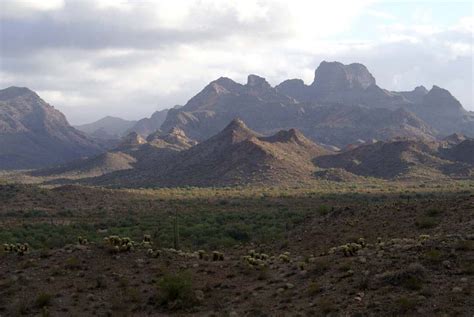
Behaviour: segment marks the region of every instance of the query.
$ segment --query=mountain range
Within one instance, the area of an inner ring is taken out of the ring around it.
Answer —
[[[249,74],[246,84],[239,84],[228,78],[222,77],[212,82],[184,105],[156,112],[150,117],[135,122],[109,116],[91,124],[71,128],[63,115],[45,102],[36,94],[26,88],[11,87],[0,91],[0,169],[21,169],[44,168],[32,174],[52,178],[75,178],[93,184],[136,186],[204,186],[255,183],[290,183],[296,180],[304,182],[319,178],[347,179],[361,177],[395,178],[404,177],[470,177],[472,172],[472,138],[474,134],[474,114],[465,109],[447,90],[434,86],[429,90],[420,85],[412,91],[394,92],[380,88],[371,74],[363,64],[344,65],[337,62],[322,62],[315,72],[314,82],[309,85],[298,79],[287,80],[273,88],[264,78]]]
[[[212,82],[180,108],[171,110],[162,126],[164,130],[177,126],[192,138],[201,141],[218,132],[233,118],[240,117],[255,131],[265,134],[270,134],[281,129],[297,128],[314,141],[339,147],[343,147],[361,140],[365,142],[373,139],[386,140],[399,136],[433,139],[457,132],[474,137],[474,114],[465,110],[459,102],[446,90],[435,86],[429,91],[422,87],[418,87],[409,92],[391,92],[377,86],[375,79],[364,65],[358,64],[343,65],[337,62],[322,62],[316,70],[313,83],[309,85],[298,79],[287,80],[273,88],[264,78],[250,74],[245,85],[237,83],[228,78],[220,78]]]

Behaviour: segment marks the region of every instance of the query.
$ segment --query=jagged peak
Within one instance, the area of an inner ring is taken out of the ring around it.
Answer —
[[[423,101],[425,104],[430,105],[437,107],[458,108],[462,108],[461,104],[448,90],[440,87],[436,85],[433,85],[432,89],[424,96]]]
[[[416,87],[415,87],[413,91],[416,92],[426,94],[428,93],[428,89],[425,86],[421,85]]]

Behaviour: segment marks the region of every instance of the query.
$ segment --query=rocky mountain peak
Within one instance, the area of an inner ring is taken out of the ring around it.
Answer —
[[[249,76],[248,74],[247,84],[245,84],[249,87],[267,87],[271,88],[270,84],[266,81],[266,79],[257,75],[251,74]]]
[[[420,94],[426,94],[428,93],[428,89],[422,85],[415,87],[416,88],[412,91],[419,93]]]
[[[461,104],[449,91],[438,86],[434,85],[430,91],[425,95],[423,99],[423,103],[434,108],[457,109],[461,109],[463,108]]]
[[[226,77],[221,77],[211,82],[209,86],[216,92],[218,93],[227,92],[233,92],[237,91],[241,89],[241,85],[237,83],[231,79]]]
[[[223,131],[234,131],[245,130],[249,130],[245,123],[239,118],[234,118],[227,126]]]
[[[317,88],[320,91],[328,91],[330,92],[339,90],[360,89],[365,89],[376,84],[376,80],[364,65],[357,63],[346,65],[339,62],[329,62],[323,61],[315,71],[315,78],[312,86]]]
[[[239,118],[235,118],[218,134],[215,136],[221,138],[226,139],[226,140],[230,138],[230,143],[235,143],[257,136],[254,132],[248,128],[246,124]]]

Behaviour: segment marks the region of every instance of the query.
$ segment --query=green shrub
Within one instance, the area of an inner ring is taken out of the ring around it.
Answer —
[[[189,272],[181,272],[179,273],[175,273],[167,274],[160,279],[158,283],[158,296],[159,304],[168,306],[168,308],[173,308],[178,309],[188,307],[194,305],[196,301],[193,291],[192,285],[192,281],[191,276]]]
[[[418,303],[417,299],[410,297],[401,297],[396,300],[397,310],[401,313],[405,313],[415,309],[418,304]]]
[[[52,300],[52,296],[51,294],[42,292],[43,293],[38,294],[38,295],[35,300],[35,306],[39,308],[42,308],[50,305]]]
[[[320,205],[317,210],[317,212],[321,215],[326,215],[330,212],[330,208],[326,205]]]
[[[71,270],[80,269],[81,267],[80,262],[78,258],[74,256],[67,258],[65,262],[65,268]]]
[[[474,250],[474,241],[472,240],[459,240],[456,245],[455,248],[456,250],[461,251],[470,251]]]
[[[428,209],[425,213],[425,215],[431,217],[435,217],[439,216],[443,214],[443,211],[441,209],[437,208],[432,208]]]
[[[438,219],[428,216],[424,216],[417,218],[415,222],[416,227],[420,229],[428,229],[436,227],[439,223]]]
[[[438,264],[442,262],[443,260],[443,255],[441,251],[434,249],[432,250],[427,251],[423,254],[423,258],[425,261],[426,262],[430,264]]]

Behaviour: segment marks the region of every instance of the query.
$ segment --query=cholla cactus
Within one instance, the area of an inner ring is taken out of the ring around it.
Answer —
[[[26,253],[28,253],[30,248],[28,243],[19,243],[15,244],[5,244],[3,245],[3,249],[4,251],[9,253],[14,252],[18,254],[19,255],[23,255]]]
[[[298,269],[302,271],[306,270],[305,269],[305,263],[303,262],[299,262],[298,265]]]
[[[288,254],[286,254],[287,252],[284,253],[279,255],[279,257],[278,257],[280,261],[284,263],[288,263],[290,262],[290,258]]]
[[[204,250],[199,250],[197,251],[198,253],[198,258],[201,260],[203,260],[206,253]]]
[[[78,236],[78,243],[81,245],[87,245],[89,243],[87,238],[81,237],[83,236]]]
[[[13,250],[12,245],[10,244],[3,244],[3,248],[5,252],[12,252]]]
[[[355,256],[359,250],[363,248],[363,247],[361,244],[357,243],[347,243],[336,248],[335,250],[337,250],[341,251],[344,255],[345,256]],[[332,249],[333,250],[332,248],[330,251],[330,253]]]
[[[224,254],[220,252],[216,251],[213,251],[212,254],[212,260],[215,261],[223,261],[224,259]]]
[[[119,236],[113,235],[108,237],[104,238],[104,242],[108,245],[110,249],[113,253],[130,251],[133,250],[134,244],[134,243],[130,238],[126,237],[120,238]]]
[[[142,247],[147,248],[152,248],[150,247],[154,244],[153,243],[151,240],[151,235],[145,234],[143,238],[142,244],[141,242]]]
[[[419,236],[419,240],[422,242],[424,242],[430,239],[431,238],[430,235],[426,234],[423,234]]]

